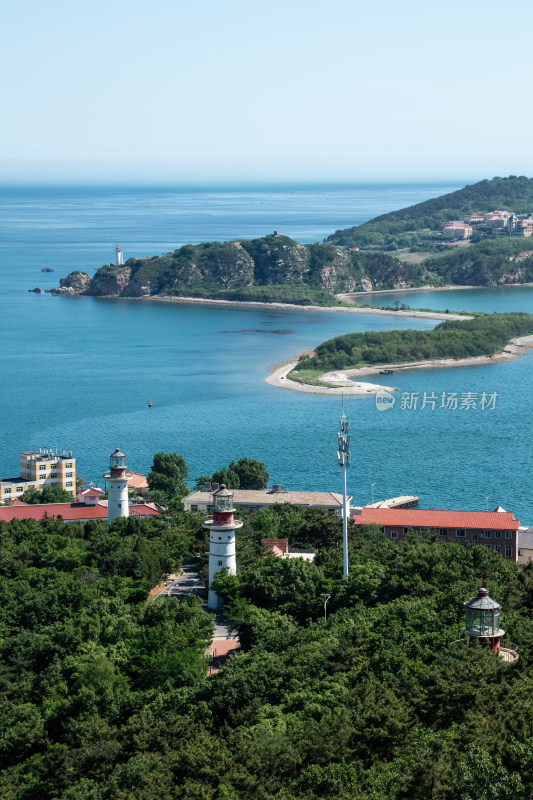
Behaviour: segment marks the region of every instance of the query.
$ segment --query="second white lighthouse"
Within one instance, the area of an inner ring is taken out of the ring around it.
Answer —
[[[104,477],[108,483],[108,520],[110,521],[118,517],[129,517],[128,483],[126,456],[118,448],[110,455],[110,471]]]
[[[221,484],[219,489],[213,492],[213,517],[203,522],[203,527],[210,531],[209,565],[209,582],[208,607],[213,610],[221,609],[223,603],[222,599],[211,589],[211,584],[216,573],[227,566],[230,575],[236,575],[236,553],[235,530],[242,527],[242,521],[234,519],[233,493],[227,489],[225,485]]]

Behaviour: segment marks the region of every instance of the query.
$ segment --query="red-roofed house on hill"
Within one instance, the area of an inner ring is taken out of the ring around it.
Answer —
[[[377,524],[390,541],[400,541],[408,531],[428,531],[434,533],[444,540],[453,541],[462,544],[468,543],[483,546],[492,552],[500,554],[504,557],[516,561],[518,556],[517,547],[517,534],[520,523],[513,514],[499,507],[490,512],[446,510],[402,509],[358,507],[352,508],[352,520],[355,525],[368,524]]]

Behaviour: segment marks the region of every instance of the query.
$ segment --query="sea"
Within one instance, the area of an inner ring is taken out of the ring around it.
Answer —
[[[6,478],[18,476],[18,452],[36,447],[72,451],[83,479],[102,485],[110,454],[118,445],[127,455],[130,469],[146,474],[156,451],[175,451],[186,457],[192,481],[244,456],[264,461],[273,482],[292,489],[340,491],[342,483],[336,457],[338,421],[343,406],[351,421],[351,462],[347,482],[353,505],[405,494],[419,495],[422,508],[481,509],[502,506],[533,526],[530,431],[533,414],[533,351],[519,360],[483,366],[418,370],[382,380],[397,387],[394,406],[381,411],[373,397],[345,397],[305,394],[275,388],[265,383],[270,367],[337,335],[353,331],[434,327],[435,321],[330,312],[212,307],[35,294],[28,289],[57,287],[59,278],[77,268],[92,273],[113,259],[116,242],[127,257],[160,254],[189,243],[259,237],[276,230],[304,243],[320,241],[336,230],[459,188],[461,184],[412,184],[189,187],[4,187],[0,189],[0,395],[1,427],[0,474]],[[401,301],[417,307],[454,310],[533,311],[533,288],[391,294],[386,302]]]

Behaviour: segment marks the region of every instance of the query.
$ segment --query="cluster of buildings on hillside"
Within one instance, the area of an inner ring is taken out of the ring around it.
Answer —
[[[76,493],[76,461],[72,453],[47,450],[26,451],[20,454],[20,477],[0,480],[0,521],[29,518],[60,517],[66,522],[96,519],[112,520],[118,517],[134,516],[142,518],[158,516],[160,511],[155,504],[130,500],[129,493],[134,488],[136,496],[148,489],[145,476],[127,469],[126,457],[118,448],[111,454],[109,470],[104,476],[107,493],[92,484]],[[512,513],[499,507],[491,511],[455,511],[411,508],[418,498],[404,497],[364,506],[351,506],[348,497],[349,518],[354,525],[373,524],[378,526],[391,542],[399,541],[410,531],[430,531],[441,539],[462,544],[479,545],[508,559],[524,563],[533,559],[533,527],[522,526]],[[252,511],[287,503],[341,517],[343,512],[343,495],[331,492],[296,491],[275,484],[268,490],[225,490],[231,497],[231,506]],[[218,484],[207,484],[203,489],[191,491],[183,500],[185,511],[210,516],[216,509],[216,499],[221,488]],[[74,495],[71,503],[26,504],[19,498],[30,487],[41,489],[46,486],[59,486]],[[264,543],[273,552],[283,557],[309,557],[290,547],[287,540],[265,539]]]
[[[476,226],[484,225],[490,226],[493,235],[511,235],[529,237],[533,236],[533,217],[526,215],[519,215],[507,210],[496,210],[483,214],[475,214],[467,215],[461,220],[450,221],[442,224],[440,228],[443,236],[453,239],[465,240],[471,237]]]

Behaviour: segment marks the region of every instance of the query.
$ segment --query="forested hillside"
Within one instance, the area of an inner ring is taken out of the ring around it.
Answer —
[[[333,244],[354,247],[368,247],[382,249],[394,249],[413,246],[418,243],[419,237],[413,233],[427,229],[433,230],[439,228],[441,223],[460,218],[466,214],[498,210],[511,210],[518,214],[533,212],[533,178],[511,176],[507,178],[496,177],[491,180],[484,180],[454,192],[393,212],[379,216],[361,225],[337,231],[326,239]]]
[[[228,800],[529,800],[533,791],[533,621],[533,567],[522,567],[480,546],[466,547],[415,534],[394,545],[374,528],[350,528],[350,578],[342,581],[341,521],[335,517],[286,505],[243,516],[245,525],[238,533],[238,577],[219,576],[217,585],[241,638],[241,652],[217,675],[208,677],[202,656],[212,631],[211,617],[194,601],[167,597],[147,602],[147,586],[185,554],[206,549],[200,516],[176,512],[166,522],[130,520],[66,525],[59,521],[1,523],[0,528],[0,672],[2,720],[0,735],[0,796],[6,800]],[[481,584],[503,605],[505,635],[519,644],[520,662],[509,666],[480,647],[449,649],[464,625],[463,602],[476,594]],[[292,542],[318,549],[315,563],[262,556],[261,537],[290,536]],[[322,592],[331,593],[325,622]]]
[[[188,245],[159,257],[128,260],[122,268],[107,264],[99,269],[92,279],[86,274],[81,281],[79,271],[61,279],[59,293],[78,293],[100,296],[140,297],[161,295],[172,296],[205,297],[215,299],[296,303],[304,305],[339,305],[333,293],[378,288],[401,288],[417,282],[420,270],[414,265],[404,264],[392,256],[381,253],[348,252],[329,244],[302,245],[285,236],[272,235],[251,241],[217,242]]]
[[[298,373],[311,370],[325,372],[334,369],[344,369],[383,364],[389,364],[447,358],[457,359],[485,355],[491,355],[504,349],[512,337],[533,334],[533,315],[522,313],[479,315],[472,319],[443,321],[432,330],[414,330],[370,331],[362,333],[346,334],[324,342],[317,347],[314,355],[301,357],[296,368],[289,376],[293,379],[298,379]]]

